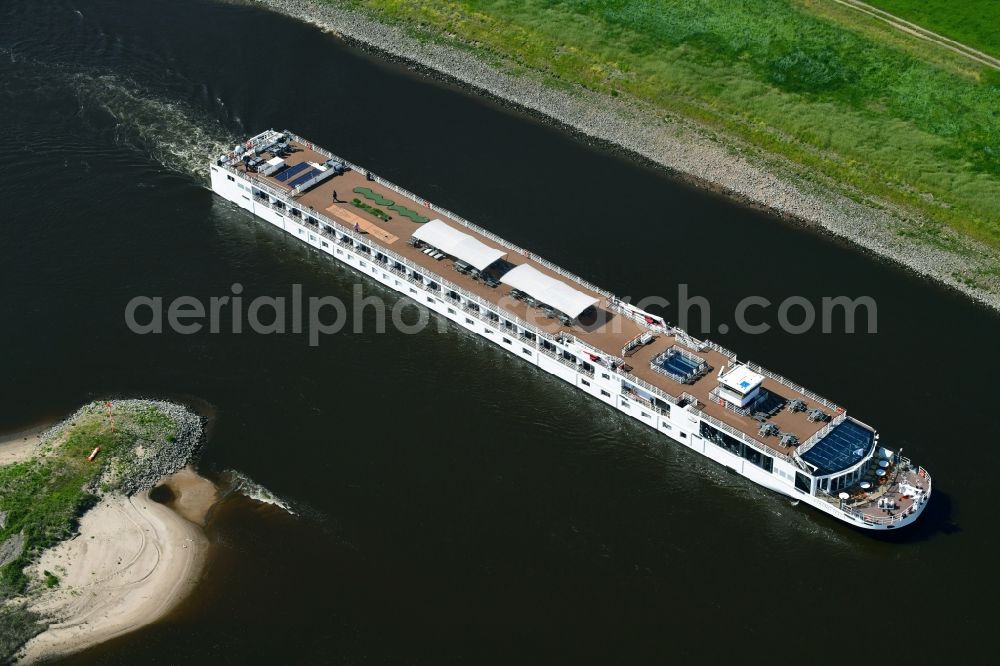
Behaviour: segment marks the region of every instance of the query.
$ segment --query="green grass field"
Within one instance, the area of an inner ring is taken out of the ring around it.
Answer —
[[[809,172],[918,211],[929,218],[1000,248],[1000,74],[902,34],[881,22],[825,0],[367,0],[354,2],[384,20],[400,23],[422,38],[457,43],[490,60],[501,59],[543,74],[554,85],[569,83],[612,94],[625,93],[670,112],[696,119],[708,127],[794,161]],[[940,236],[932,224],[925,234],[930,243]]]
[[[997,0],[865,0],[868,4],[887,11],[916,24],[994,56],[1000,57],[1000,4]]]
[[[100,403],[94,403],[90,412],[77,417],[75,424],[58,440],[43,447],[43,453],[27,461],[0,467],[0,508],[7,513],[6,526],[0,532],[0,543],[16,535],[23,535],[24,547],[19,557],[0,569],[0,602],[25,590],[29,581],[23,570],[41,551],[74,533],[78,518],[97,500],[93,486],[107,469],[122,464],[137,441],[162,442],[173,436],[176,426],[172,420],[156,408],[121,411],[116,416],[116,429],[112,430]],[[95,462],[87,462],[87,456],[99,445],[102,451]]]
[[[116,481],[134,456],[134,447],[140,443],[146,446],[161,446],[174,440],[178,424],[156,406],[117,404],[115,414],[116,426],[113,430],[106,416],[104,404],[99,402],[90,404],[73,416],[74,420],[61,434],[43,442],[39,453],[29,460],[0,467],[0,510],[6,514],[6,523],[0,531],[0,545],[21,542],[22,548],[0,568],[0,663],[12,663],[15,652],[29,639],[44,630],[48,620],[29,610],[27,602],[15,598],[29,590],[30,580],[24,570],[41,552],[74,534],[80,517],[98,500],[97,493],[118,490]],[[60,585],[58,576],[46,570],[42,584],[50,588]],[[95,461],[88,461],[86,457],[99,445],[101,452]]]

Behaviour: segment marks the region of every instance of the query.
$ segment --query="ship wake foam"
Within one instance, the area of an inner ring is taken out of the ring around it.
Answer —
[[[126,77],[117,74],[84,71],[68,73],[68,81],[78,100],[78,114],[89,130],[107,134],[114,144],[132,149],[148,157],[171,171],[192,177],[208,186],[208,156],[226,153],[239,139],[237,133],[229,130],[217,120],[183,102],[161,98]]]
[[[297,511],[292,506],[291,502],[280,497],[252,479],[244,473],[234,470],[225,470],[224,475],[228,480],[231,492],[235,492],[255,501],[275,506],[292,515],[297,515]]]

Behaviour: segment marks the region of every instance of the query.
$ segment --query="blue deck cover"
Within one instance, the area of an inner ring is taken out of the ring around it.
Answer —
[[[306,182],[316,176],[319,171],[315,169],[311,169],[292,181],[287,183],[289,187],[294,188]]]
[[[308,162],[302,162],[286,169],[278,173],[275,177],[279,182],[285,182],[292,178],[306,169],[311,167]]]
[[[668,357],[661,362],[661,367],[675,375],[686,377],[694,373],[697,369],[699,364],[696,363],[679,353],[668,354]]]
[[[824,475],[831,474],[849,468],[869,454],[874,443],[874,432],[847,418],[801,456],[802,459],[818,468],[817,475]]]

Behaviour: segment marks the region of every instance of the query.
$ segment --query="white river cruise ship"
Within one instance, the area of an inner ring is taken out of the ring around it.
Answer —
[[[931,475],[905,457],[881,446],[875,429],[848,415],[844,408],[709,341],[700,340],[543,259],[291,133],[270,130],[253,137],[210,164],[212,191],[322,252],[409,298],[679,443],[769,489],[808,504],[846,523],[869,530],[890,530],[914,523],[926,507],[931,494]]]

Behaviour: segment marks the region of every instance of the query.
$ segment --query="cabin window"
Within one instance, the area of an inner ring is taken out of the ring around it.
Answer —
[[[601,392],[601,394],[605,397],[611,397],[611,394],[608,392],[602,389]]]
[[[589,381],[581,379],[581,383],[583,386],[587,386],[589,387],[591,385]]]
[[[738,456],[743,456],[744,452],[744,446],[742,442],[710,426],[702,420],[700,427],[700,435],[714,444]]]
[[[811,490],[811,482],[810,478],[800,472],[796,472],[795,477],[795,487],[796,489],[809,494]]]
[[[773,459],[754,448],[748,446],[744,448],[743,456],[746,460],[766,471],[771,472],[773,471]]]

